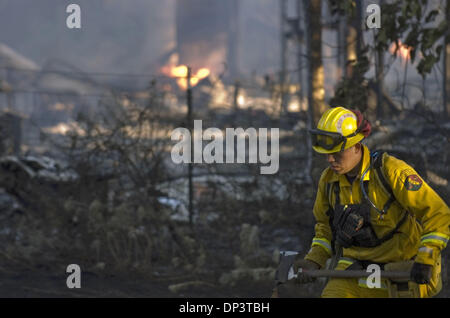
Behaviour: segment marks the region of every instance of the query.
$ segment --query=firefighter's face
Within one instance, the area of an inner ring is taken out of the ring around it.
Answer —
[[[359,163],[361,159],[362,151],[362,147],[359,143],[343,151],[330,154],[327,154],[327,160],[330,165],[331,169],[338,174],[345,174],[349,172],[355,168]]]

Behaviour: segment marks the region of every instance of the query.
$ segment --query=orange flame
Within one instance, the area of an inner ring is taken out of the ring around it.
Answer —
[[[187,84],[188,67],[185,65],[180,65],[178,66],[166,66],[161,69],[162,73],[168,76],[172,77],[177,78],[177,83],[181,89],[187,89]],[[195,74],[191,74],[190,82],[191,88],[197,85],[199,81],[205,78],[210,75],[210,70],[206,68],[200,68]]]
[[[405,62],[411,59],[411,57],[410,53],[412,48],[404,44],[399,40],[399,44],[398,49],[396,55],[401,57]],[[393,43],[390,48],[390,52],[393,56],[395,53],[396,45]]]

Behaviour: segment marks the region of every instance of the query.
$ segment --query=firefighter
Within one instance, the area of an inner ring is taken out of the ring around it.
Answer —
[[[418,174],[414,169],[405,162],[382,152],[371,152],[361,141],[370,135],[371,129],[370,124],[359,111],[351,111],[341,106],[325,111],[316,128],[310,131],[314,151],[325,155],[329,165],[321,175],[313,211],[316,222],[315,233],[310,250],[304,258],[298,258],[294,264],[294,270],[322,269],[326,267],[327,262],[334,254],[334,270],[366,269],[369,264],[378,264],[383,271],[401,264],[409,267],[411,273],[410,282],[395,284],[391,281],[383,281],[378,288],[369,288],[365,279],[330,279],[322,292],[322,297],[395,297],[394,288],[397,292],[404,290],[407,297],[432,297],[442,289],[441,270],[441,251],[446,247],[450,233],[450,208]],[[308,276],[298,273],[297,282],[304,283],[312,281]]]

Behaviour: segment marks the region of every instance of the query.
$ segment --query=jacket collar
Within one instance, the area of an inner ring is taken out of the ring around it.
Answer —
[[[363,145],[363,153],[361,169],[355,180],[360,180],[361,177],[365,170],[370,164],[370,152],[367,146]],[[333,172],[328,182],[330,183],[338,181],[340,186],[350,186],[350,184],[345,175],[340,175],[329,169]],[[369,170],[364,177],[364,181],[366,181],[370,180],[370,176],[371,172],[370,169]]]

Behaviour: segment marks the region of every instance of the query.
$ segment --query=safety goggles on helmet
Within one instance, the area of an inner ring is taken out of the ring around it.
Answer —
[[[342,136],[341,133],[324,131],[319,129],[310,129],[309,131],[311,135],[312,141],[312,146],[320,147],[326,150],[331,150],[333,149],[342,143],[342,146],[340,152],[342,152],[345,148],[346,143],[348,138],[356,136],[360,130],[359,126],[356,131],[346,136]]]

